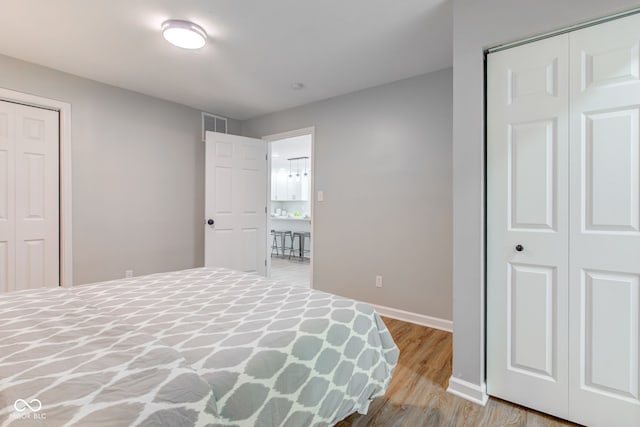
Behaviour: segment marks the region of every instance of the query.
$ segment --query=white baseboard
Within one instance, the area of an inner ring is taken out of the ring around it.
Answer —
[[[447,389],[447,392],[455,395],[464,399],[485,407],[489,397],[486,392],[486,384],[477,385],[451,376],[449,380],[449,385]]]
[[[453,332],[453,323],[452,321],[415,313],[393,308],[373,304],[369,304],[381,315],[395,319],[404,321],[449,332]]]

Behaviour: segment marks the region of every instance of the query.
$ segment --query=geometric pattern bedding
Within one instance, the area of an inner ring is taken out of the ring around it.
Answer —
[[[267,426],[330,426],[357,410],[365,414],[371,400],[385,392],[400,353],[382,320],[369,305],[322,292],[274,282],[258,275],[217,268],[201,268],[74,287],[20,291],[0,295],[0,425],[68,425]]]

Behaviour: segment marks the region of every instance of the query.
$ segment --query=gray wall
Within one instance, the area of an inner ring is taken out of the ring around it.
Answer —
[[[81,78],[0,55],[0,87],[71,103],[72,113],[73,271],[76,284],[123,277],[125,269],[133,269],[135,275],[200,266],[203,262],[204,145],[201,141],[201,111]],[[239,123],[231,121],[229,130],[238,132]]]
[[[477,385],[484,383],[484,219],[483,215],[484,189],[483,49],[500,43],[513,41],[638,6],[637,0],[540,0],[536,1],[512,0],[454,0],[454,45],[453,60],[454,64],[453,83],[454,87],[453,138],[453,200],[454,206],[453,255],[454,347],[453,376]]]
[[[325,201],[315,204],[314,288],[373,303],[444,319],[451,320],[451,236],[452,228],[451,159],[452,69],[447,69],[242,122],[242,135],[259,137],[315,125],[315,188],[324,191]],[[384,275],[384,287],[378,290],[375,286],[375,275]]]

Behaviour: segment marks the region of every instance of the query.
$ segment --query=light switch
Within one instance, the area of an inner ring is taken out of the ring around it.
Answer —
[[[324,192],[322,190],[318,190],[320,191],[317,191],[317,201],[319,202],[323,202],[324,200]]]

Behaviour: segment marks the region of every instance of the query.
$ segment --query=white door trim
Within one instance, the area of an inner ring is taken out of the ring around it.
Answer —
[[[60,286],[69,287],[73,285],[72,242],[72,179],[71,160],[72,156],[71,147],[71,104],[60,101],[6,89],[0,87],[0,100],[22,104],[57,111],[59,115],[60,125],[59,129],[60,159],[59,169],[60,177]]]
[[[315,206],[315,176],[316,166],[315,143],[315,126],[264,136],[260,138],[268,142],[305,135],[311,135],[311,153],[312,158],[311,167],[311,185],[310,195],[311,217],[311,234],[312,236],[310,244],[311,255],[310,266],[310,288],[314,289],[313,282],[313,274],[315,251],[315,238],[316,234],[315,225],[315,216],[314,212]],[[269,161],[267,168],[267,188],[270,192],[271,184],[271,147],[269,143],[268,147]],[[267,254],[270,253],[271,242],[269,238],[270,222],[270,215],[267,215],[267,234],[266,238]],[[267,201],[268,205],[267,210],[271,213],[271,197],[267,197]],[[269,264],[271,257],[267,256]],[[270,263],[269,265],[269,273],[270,271]]]

